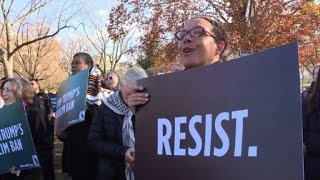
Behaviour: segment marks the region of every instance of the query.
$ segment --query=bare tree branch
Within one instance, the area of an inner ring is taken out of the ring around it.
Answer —
[[[22,15],[21,15],[18,17],[16,19],[12,24],[12,26],[16,26],[18,24],[22,22],[27,18],[33,14],[33,13],[42,8],[51,2],[53,0],[47,0],[49,1],[45,1],[42,5],[41,3],[42,1],[37,2],[33,1],[32,2],[31,7],[27,12]]]
[[[16,45],[16,47],[12,52],[8,53],[10,55],[8,55],[9,57],[13,55],[13,54],[19,50],[24,46],[28,45],[41,40],[53,37],[56,35],[62,30],[66,28],[71,28],[69,27],[75,28],[72,26],[64,26],[60,28],[53,33],[48,35],[47,36],[48,32],[45,33],[46,35],[42,37],[38,37],[38,38],[25,42],[19,45]]]

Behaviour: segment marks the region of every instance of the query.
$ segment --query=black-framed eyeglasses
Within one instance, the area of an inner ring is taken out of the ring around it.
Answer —
[[[214,35],[207,31],[202,27],[196,27],[190,30],[186,31],[185,30],[176,32],[174,35],[177,40],[180,41],[188,34],[190,33],[190,36],[193,37],[199,37],[205,35],[207,35],[213,37],[215,39],[217,39]]]

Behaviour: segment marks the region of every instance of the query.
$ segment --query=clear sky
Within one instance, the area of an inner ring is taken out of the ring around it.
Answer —
[[[56,10],[60,10],[60,9],[62,5],[65,1],[67,2],[67,5],[73,5],[71,9],[75,9],[79,8],[82,4],[86,3],[85,10],[86,8],[89,13],[95,13],[99,12],[99,13],[103,12],[108,13],[116,3],[116,0],[52,0],[53,1],[49,4],[45,6],[45,11]],[[10,13],[12,18],[13,18],[26,6],[29,1],[30,0],[13,0],[14,2],[12,6],[11,11]],[[10,1],[8,1],[7,6],[9,6]],[[75,7],[74,4],[78,4]]]
[[[115,4],[116,4],[116,0],[91,0],[88,2],[93,3],[95,4],[93,5],[95,5],[97,9],[102,10],[106,10],[110,11]]]
[[[67,2],[67,8],[70,4],[71,8],[68,8],[68,10],[63,12],[66,18],[70,16],[68,15],[74,13],[74,11],[79,9],[85,3],[82,13],[79,13],[76,17],[72,19],[71,23],[67,24],[72,26],[77,27],[76,32],[73,28],[65,29],[59,33],[56,37],[62,42],[67,42],[69,38],[73,39],[79,35],[85,36],[82,27],[82,22],[87,21],[91,18],[97,20],[98,17],[106,21],[105,24],[107,23],[108,14],[111,10],[116,4],[117,0],[52,0],[51,4],[46,5],[42,12],[46,19],[46,24],[52,27],[52,30],[55,30],[57,26],[57,17],[53,17],[56,15],[59,15],[60,10],[64,2]],[[11,10],[11,19],[13,20],[22,9],[25,8],[30,0],[14,0]],[[35,15],[28,20],[29,22],[34,23],[38,21],[35,12]],[[88,31],[94,33],[95,29],[91,29],[88,25]],[[9,6],[10,0],[9,0],[7,6]],[[52,20],[49,18],[55,18]]]

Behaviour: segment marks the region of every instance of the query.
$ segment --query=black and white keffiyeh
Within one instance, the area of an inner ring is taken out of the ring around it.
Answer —
[[[121,92],[117,91],[116,92],[112,94],[108,97],[103,100],[104,104],[105,104],[112,110],[116,113],[122,115],[124,115],[122,132],[123,144],[125,146],[129,147],[134,148],[135,142],[135,138],[132,120],[133,113],[131,111],[125,104],[121,98],[119,93]],[[126,179],[129,180],[134,180],[134,175],[133,166],[127,163],[126,163],[125,167],[125,171]]]

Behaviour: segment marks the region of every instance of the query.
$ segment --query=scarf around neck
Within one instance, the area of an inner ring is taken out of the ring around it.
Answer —
[[[127,147],[134,148],[135,142],[135,138],[132,120],[133,113],[131,111],[123,101],[120,95],[120,91],[118,90],[103,100],[104,104],[110,108],[111,110],[120,115],[124,115],[122,131],[123,145]],[[125,171],[126,179],[129,180],[134,180],[134,175],[133,166],[127,163],[126,162]]]

